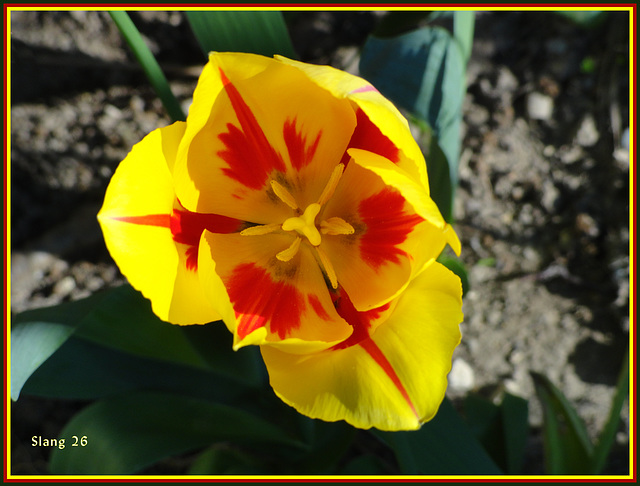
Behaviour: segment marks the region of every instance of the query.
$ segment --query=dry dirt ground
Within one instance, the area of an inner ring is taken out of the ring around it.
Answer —
[[[468,91],[464,106],[463,141],[455,212],[456,228],[463,241],[463,259],[469,271],[470,289],[464,301],[463,341],[456,352],[448,394],[454,400],[472,391],[489,395],[503,389],[530,400],[531,437],[524,473],[542,473],[541,408],[535,397],[529,370],[545,373],[575,405],[594,438],[606,419],[629,334],[629,257],[628,50],[629,34],[626,13],[611,14],[601,26],[582,28],[556,14],[541,12],[479,13],[474,48],[468,71]],[[130,148],[147,133],[170,122],[106,12],[72,12],[13,12],[11,20],[11,299],[12,312],[78,298],[124,281],[105,249],[95,217],[111,174]],[[358,48],[381,16],[378,12],[307,12],[291,20],[294,43],[302,60],[335,65],[353,71],[357,68]],[[204,60],[180,12],[142,12],[133,16],[166,70],[175,92],[187,107],[198,71]],[[13,474],[45,473],[46,455],[28,444],[32,435],[54,436],[81,404],[24,397],[13,405]],[[628,472],[628,408],[626,404],[609,473]],[[177,473],[184,464],[171,465]]]

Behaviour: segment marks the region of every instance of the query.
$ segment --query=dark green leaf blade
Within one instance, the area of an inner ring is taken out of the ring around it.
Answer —
[[[74,331],[73,327],[55,323],[35,321],[19,324],[11,328],[11,400],[17,400],[24,385],[31,375],[53,354],[59,349]]]
[[[544,421],[543,429],[546,463],[549,474],[585,474],[589,472],[593,449],[584,424],[577,414],[574,408],[567,400],[559,389],[545,376],[535,372],[531,372],[535,387],[536,393],[542,405]]]
[[[68,447],[52,450],[50,465],[52,474],[132,474],[163,458],[176,454],[194,450],[222,441],[297,448],[300,444],[285,434],[282,430],[257,416],[235,408],[199,399],[163,393],[138,392],[99,401],[86,408],[70,421],[59,436],[66,439]],[[70,444],[72,436],[86,437],[87,445],[74,447]]]
[[[445,474],[449,475],[458,474],[503,474],[479,443],[449,401],[445,398],[436,417],[422,426],[421,430],[408,432],[375,432],[380,437],[389,445],[396,455],[402,474]]]
[[[275,11],[187,11],[186,16],[199,43],[205,55],[212,51],[246,52],[270,56],[277,54],[294,59],[296,55],[281,12]]]
[[[508,393],[505,393],[500,407],[504,438],[506,462],[506,472],[510,474],[516,474],[520,473],[523,465],[525,456],[527,441],[529,435],[528,406],[528,402],[524,399]]]
[[[441,254],[436,260],[441,263],[454,273],[460,278],[462,287],[462,294],[463,296],[468,292],[470,284],[469,283],[468,273],[464,264],[459,258],[445,254]]]
[[[204,360],[193,348],[180,327],[162,321],[153,314],[149,301],[129,285],[123,285],[99,293],[82,300],[62,305],[25,312],[16,316],[13,322],[24,324],[31,322],[46,322],[70,326],[79,336],[98,343],[133,354],[205,368],[207,364]]]
[[[629,394],[629,352],[627,348],[623,361],[621,371],[619,375],[615,393],[607,422],[599,437],[594,449],[592,468],[591,474],[600,474],[604,468],[613,444],[620,420],[620,413],[623,405]]]
[[[423,28],[392,38],[381,39],[371,36],[364,45],[360,62],[360,72],[384,95],[401,107],[428,123],[433,130],[438,143],[447,159],[452,198],[458,180],[457,171],[460,148],[460,132],[462,117],[462,103],[466,87],[465,74],[465,65],[459,45],[446,30],[438,28]],[[451,221],[451,205],[447,212],[440,208],[446,220]]]
[[[173,121],[185,120],[186,118],[180,105],[172,92],[168,82],[157,61],[143,39],[140,33],[125,11],[110,11],[109,13],[132,50],[140,64]]]
[[[218,374],[184,365],[135,356],[96,344],[73,336],[61,348],[33,373],[24,386],[22,393],[50,397],[76,399],[94,399],[139,389],[165,391],[183,395],[216,400],[222,403],[232,403],[243,400],[246,396],[254,392],[254,388],[222,374]]]

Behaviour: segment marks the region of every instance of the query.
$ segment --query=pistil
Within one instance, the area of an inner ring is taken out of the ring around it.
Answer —
[[[321,209],[321,205],[317,203],[311,203],[305,210],[302,216],[288,218],[282,225],[282,229],[285,231],[296,231],[301,235],[306,237],[313,246],[318,246],[321,242],[321,236],[315,225],[315,219]]]

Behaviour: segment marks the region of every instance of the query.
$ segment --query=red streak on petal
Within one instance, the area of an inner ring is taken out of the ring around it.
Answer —
[[[170,225],[172,236],[175,242],[188,245],[189,247],[186,251],[186,268],[193,271],[197,270],[197,263],[199,243],[202,233],[207,230],[213,233],[227,234],[239,231],[243,225],[242,221],[232,218],[215,214],[199,213],[186,210],[175,209],[171,217]]]
[[[405,255],[404,251],[396,246],[402,243],[417,224],[424,220],[420,216],[407,214],[403,210],[405,200],[400,193],[390,188],[386,188],[380,192],[360,202],[358,211],[367,228],[360,240],[360,251],[362,258],[375,270],[386,262],[399,263],[399,257]]]
[[[290,160],[293,167],[298,170],[306,166],[312,161],[322,134],[322,130],[318,133],[314,141],[311,145],[307,146],[307,142],[306,137],[296,130],[296,119],[291,120],[287,120],[284,125],[283,130],[283,135],[288,151]]]
[[[115,220],[124,222],[134,224],[149,226],[154,226],[158,227],[169,228],[171,223],[171,215],[167,214],[151,214],[153,215],[130,216],[122,216],[110,218]]]
[[[371,85],[366,85],[351,91],[349,94],[363,93],[366,92],[379,92],[376,88]]]
[[[174,240],[179,243],[194,245],[198,243],[202,234],[205,229],[213,233],[225,234],[237,232],[241,229],[243,222],[234,218],[213,214],[192,212],[187,210],[181,210],[175,209],[171,217],[171,229]]]
[[[263,187],[272,170],[285,171],[285,166],[281,157],[269,143],[255,116],[240,94],[236,87],[229,81],[224,72],[220,69],[221,78],[225,89],[240,124],[240,129],[231,123],[227,123],[227,132],[220,134],[219,137],[227,149],[219,151],[217,155],[227,162],[229,167],[221,170],[229,177],[252,189],[259,189]]]
[[[186,210],[174,209],[172,214],[156,214],[136,216],[123,216],[111,218],[116,220],[133,224],[158,227],[170,229],[173,240],[177,243],[188,245],[186,252],[186,267],[190,270],[197,270],[198,247],[202,233],[205,229],[215,233],[231,233],[239,231],[244,223],[239,220],[215,214],[209,214],[193,212]]]
[[[302,314],[306,307],[303,297],[295,287],[284,282],[274,282],[267,271],[250,262],[238,266],[232,271],[231,276],[227,279],[226,286],[238,320],[237,332],[240,338],[244,338],[255,330],[268,324],[272,333],[277,333],[281,340],[293,330],[299,328]]]
[[[390,139],[383,135],[379,128],[374,124],[371,121],[362,109],[359,109],[356,114],[357,120],[357,124],[347,148],[354,148],[366,150],[382,156],[395,163],[399,163],[399,149],[392,143]],[[345,166],[349,162],[350,158],[345,149],[345,152],[341,161]]]
[[[316,295],[310,294],[307,297],[308,300],[315,313],[322,319],[326,321],[332,320],[331,318],[322,305],[319,299]]]
[[[390,362],[369,335],[369,330],[372,321],[376,320],[385,311],[389,309],[390,303],[368,311],[362,312],[357,311],[344,289],[340,288],[337,294],[334,294],[334,304],[339,315],[345,319],[353,328],[353,332],[349,338],[329,349],[334,350],[344,349],[356,345],[360,345],[368,353],[387,375],[401,394],[415,415],[419,420],[419,416],[405,388]]]
[[[391,380],[409,406],[415,416],[419,420],[420,418],[411,399],[408,394],[408,393],[394,369],[390,362],[377,345],[372,339],[365,339],[359,343],[362,347],[384,371],[385,373]]]
[[[368,311],[360,312],[355,307],[344,289],[340,288],[337,294],[334,294],[334,304],[338,313],[347,323],[353,327],[353,332],[347,339],[331,348],[333,350],[337,350],[347,348],[360,343],[364,340],[369,338],[369,331],[371,322],[379,318],[381,314],[389,308],[390,303]]]

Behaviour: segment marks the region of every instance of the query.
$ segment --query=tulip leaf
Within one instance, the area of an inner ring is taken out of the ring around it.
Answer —
[[[102,292],[81,300],[53,307],[37,309],[23,312],[12,318],[11,333],[11,395],[13,400],[17,400],[23,386],[33,372],[55,352],[75,331],[93,309],[106,297],[107,293]]]
[[[16,401],[25,383],[35,370],[39,368],[69,337],[75,330],[71,327],[56,323],[35,321],[14,326],[11,331],[11,398]]]
[[[187,11],[186,16],[197,39],[205,55],[212,51],[222,51],[245,52],[270,56],[277,54],[290,58],[297,58],[281,12],[275,11],[243,11]]]
[[[595,10],[583,11],[572,10],[570,11],[556,11],[556,14],[569,19],[578,26],[585,28],[591,28],[596,27],[604,22],[604,20],[608,17],[609,13],[608,11],[599,11]]]
[[[187,474],[196,475],[234,475],[265,474],[265,466],[262,461],[244,452],[224,444],[216,444],[203,452],[198,457],[191,465]]]
[[[109,11],[110,15],[130,47],[163,104],[169,115],[173,121],[184,121],[186,118],[180,104],[173,94],[166,78],[153,54],[144,41],[140,33],[129,16],[126,11]]]
[[[600,474],[605,466],[612,446],[614,442],[620,420],[620,413],[623,405],[629,394],[629,356],[627,348],[619,376],[613,401],[609,416],[604,428],[601,432],[594,449],[593,458],[593,465],[591,473],[596,474]]]
[[[202,368],[207,366],[206,362],[193,348],[179,326],[174,326],[159,319],[153,314],[149,301],[129,285],[124,285],[95,294],[86,299],[57,306],[27,311],[16,316],[13,322],[31,326],[32,322],[59,324],[69,326],[81,337],[125,352],[158,359],[183,363]]]
[[[464,264],[458,257],[452,256],[443,253],[437,257],[437,261],[445,266],[459,277],[461,281],[462,291],[463,296],[468,292],[470,284],[469,283],[468,273]]]
[[[225,403],[230,403],[250,393],[253,389],[233,379],[189,366],[132,355],[73,336],[65,342],[63,346],[37,369],[24,384],[23,393],[41,396],[75,399],[95,399],[119,393],[142,389],[163,391],[216,400]]]
[[[78,413],[64,428],[59,437],[67,439],[65,448],[52,450],[50,462],[51,474],[130,474],[138,472],[164,458],[178,454],[197,450],[218,442],[229,441],[241,444],[245,443],[263,447],[298,448],[302,444],[287,436],[283,430],[253,414],[228,406],[200,399],[166,393],[148,392],[137,392],[98,401]],[[85,438],[87,445],[73,447],[72,437]]]
[[[549,474],[585,474],[589,472],[593,449],[584,424],[573,407],[558,388],[545,376],[531,371],[536,393],[542,405],[543,411],[543,431],[546,467]]]
[[[466,87],[465,74],[465,59],[459,42],[444,29],[426,27],[392,38],[369,37],[364,46],[360,61],[360,72],[368,80],[384,95],[399,106],[427,123],[432,128],[438,144],[446,158],[449,177],[450,192],[448,208],[440,208],[446,220],[451,221],[451,203],[458,178],[457,172],[460,147],[462,112],[462,104]],[[435,170],[428,166],[428,172]],[[429,165],[429,153],[427,159]]]
[[[465,65],[468,63],[471,55],[473,42],[475,21],[475,14],[473,11],[465,10],[459,10],[454,12],[453,17],[454,18],[453,33],[455,39],[459,44]]]
[[[444,399],[437,414],[431,421],[424,424],[418,431],[402,432],[375,432],[379,437],[388,444],[395,454],[401,470],[402,474],[502,474],[502,472],[480,444],[449,401]]]
[[[516,474],[520,472],[523,463],[527,438],[529,434],[528,413],[528,404],[526,400],[507,393],[505,393],[501,403],[497,405],[485,398],[472,394],[464,398],[464,414],[465,420],[474,434],[489,454],[502,469],[509,474]]]
[[[451,184],[450,166],[446,156],[442,150],[433,131],[426,122],[418,118],[410,117],[413,124],[417,129],[414,135],[425,157],[428,175],[430,192],[431,197],[434,201],[447,221],[451,222],[453,217],[452,207],[453,199],[453,188]]]

